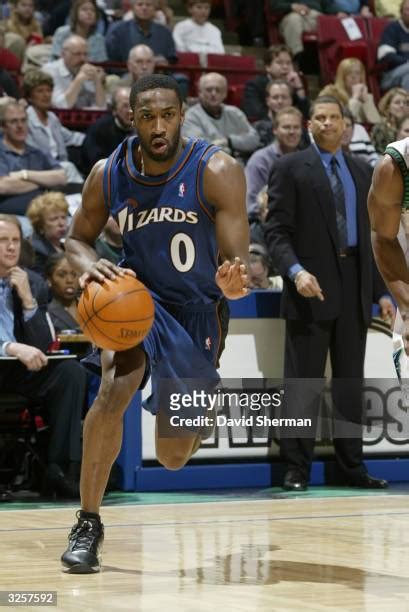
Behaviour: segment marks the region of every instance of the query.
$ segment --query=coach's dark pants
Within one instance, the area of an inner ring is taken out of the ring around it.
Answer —
[[[362,429],[360,425],[362,417],[362,383],[367,330],[363,322],[358,268],[356,257],[341,258],[342,286],[342,308],[339,317],[334,320],[307,323],[299,320],[286,320],[286,329],[284,375],[285,379],[319,379],[323,377],[328,351],[330,355],[332,370],[332,394],[334,405],[334,447],[338,463],[346,480],[354,480],[366,472],[362,460]],[[306,479],[308,479],[312,461],[319,404],[318,393],[314,401],[313,395],[317,385],[305,383],[304,392],[301,384],[293,386],[289,380],[283,412],[283,416],[311,418],[314,426],[308,430],[303,428],[303,437],[291,437],[289,429],[281,429],[280,454],[287,469],[297,468]]]
[[[37,372],[30,372],[21,362],[9,361],[0,361],[0,392],[14,392],[35,400],[40,400],[43,404],[45,411],[45,417],[50,429],[50,439],[48,455],[48,462],[59,464],[62,468],[70,462],[81,462],[81,420],[86,394],[86,372],[79,362],[75,360],[63,360],[61,361],[49,361],[48,365]]]

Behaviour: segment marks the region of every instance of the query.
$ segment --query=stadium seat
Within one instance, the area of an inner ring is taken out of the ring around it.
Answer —
[[[376,101],[378,101],[381,95],[379,79],[380,75],[385,69],[385,62],[377,62],[377,50],[382,35],[385,28],[391,21],[387,18],[374,18],[367,20],[368,34],[368,61],[367,65],[368,79],[368,85]]]
[[[74,109],[63,109],[53,108],[52,110],[58,117],[64,126],[70,129],[84,131],[98,119],[106,113],[106,110]]]
[[[223,55],[218,54],[207,54],[207,71],[214,71],[223,74],[228,80],[228,86],[245,84],[246,81],[254,77],[258,71],[256,63],[256,58],[252,56]]]
[[[366,66],[368,53],[366,19],[362,17],[354,17],[354,20],[361,32],[363,38],[353,41],[350,40],[342,24],[342,20],[333,16],[325,16],[323,15],[318,18],[317,33],[318,48],[321,78],[323,84],[329,83],[334,81],[337,66],[340,61],[347,57],[358,57]]]

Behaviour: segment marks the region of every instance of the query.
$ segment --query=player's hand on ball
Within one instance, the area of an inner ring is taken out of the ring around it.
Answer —
[[[238,299],[244,297],[249,293],[248,284],[248,279],[246,266],[242,264],[240,258],[236,257],[233,264],[227,260],[218,268],[215,279],[217,284],[227,299]]]
[[[102,258],[92,264],[91,268],[79,277],[79,284],[82,290],[85,288],[86,284],[93,280],[103,284],[105,279],[114,279],[119,276],[123,276],[128,275],[136,277],[135,273],[132,269],[119,267],[108,260]]]

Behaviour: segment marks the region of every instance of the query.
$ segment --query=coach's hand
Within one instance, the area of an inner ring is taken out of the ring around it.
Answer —
[[[317,297],[320,301],[324,301],[324,296],[322,292],[321,288],[316,277],[305,270],[302,270],[296,275],[295,280],[295,285],[298,293],[304,297],[310,298]]]
[[[119,276],[129,275],[135,277],[137,276],[134,270],[127,268],[123,268],[116,265],[110,261],[105,259],[100,259],[93,263],[90,269],[79,277],[79,284],[82,290],[85,288],[86,284],[94,280],[102,284],[107,278],[112,280]]]
[[[12,342],[6,347],[7,355],[16,357],[21,362],[31,371],[38,371],[47,365],[48,359],[46,355],[39,349],[33,346],[16,342]]]
[[[240,258],[236,257],[233,264],[227,260],[218,268],[215,278],[217,284],[227,299],[238,299],[244,297],[249,293],[248,284],[248,279],[246,266],[242,264]]]

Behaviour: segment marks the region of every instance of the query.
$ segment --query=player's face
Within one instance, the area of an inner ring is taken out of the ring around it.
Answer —
[[[159,88],[140,93],[137,98],[137,102],[133,115],[135,128],[139,137],[141,148],[153,161],[165,162],[171,159],[177,151],[180,141],[181,126],[183,122],[183,113],[176,92],[170,89],[163,89]]]
[[[49,282],[54,296],[65,303],[69,303],[76,298],[79,288],[78,277],[77,273],[68,262],[65,256],[57,265],[54,269]]]
[[[11,268],[17,265],[20,256],[21,244],[21,235],[18,227],[12,223],[0,221],[0,275],[5,276]]]
[[[309,123],[310,129],[313,135],[314,140],[318,146],[327,151],[334,152],[340,147],[345,127],[345,122],[338,105],[334,103],[322,103],[315,106],[313,114]]]

